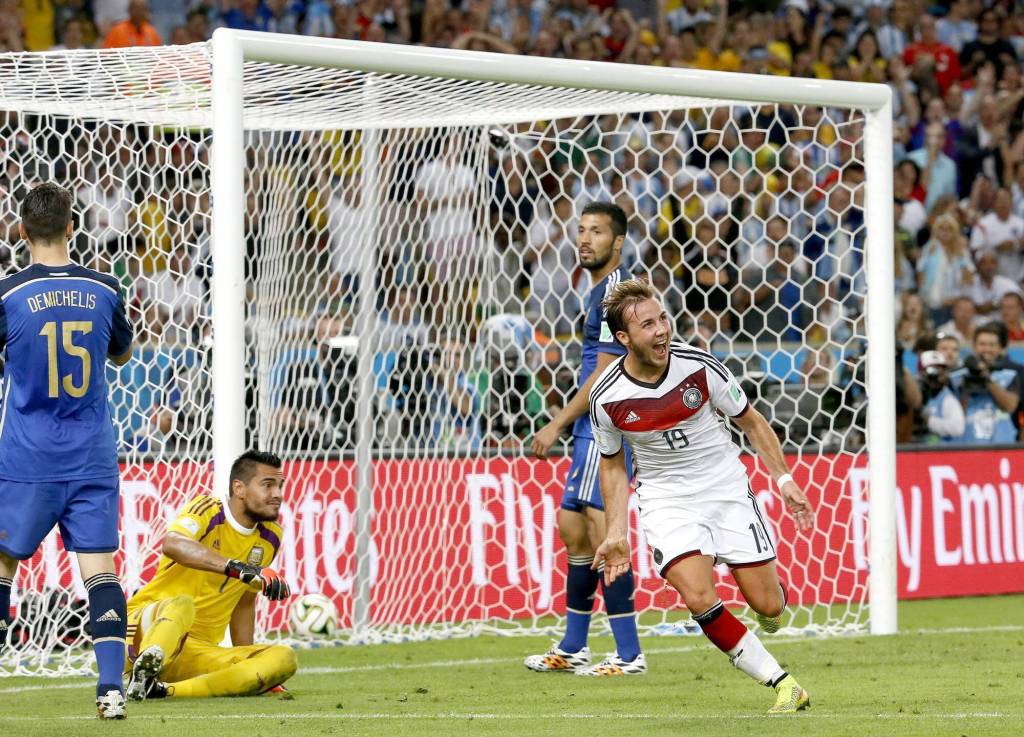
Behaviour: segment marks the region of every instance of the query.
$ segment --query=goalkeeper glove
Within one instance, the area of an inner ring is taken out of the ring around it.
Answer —
[[[268,598],[274,601],[283,600],[291,595],[289,586],[283,577],[272,569],[259,567],[254,565],[246,564],[236,559],[228,560],[224,573],[229,577],[237,579],[247,585],[259,585],[262,593]]]
[[[246,564],[239,560],[235,559],[230,559],[227,564],[224,571],[225,575],[231,578],[235,578],[248,585],[252,584],[261,578],[261,568],[258,566]]]
[[[282,576],[272,569],[268,568],[264,568],[261,573],[261,577],[263,581],[262,593],[268,598],[273,601],[279,601],[289,597],[291,594],[290,589],[286,581]]]

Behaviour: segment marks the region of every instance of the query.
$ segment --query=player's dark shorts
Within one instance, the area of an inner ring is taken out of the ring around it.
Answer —
[[[119,479],[117,475],[107,478],[36,483],[4,480],[0,479],[0,551],[11,557],[22,560],[30,558],[55,525],[59,526],[64,548],[70,552],[89,553],[115,552],[119,546],[118,528],[119,512]]]
[[[600,488],[599,470],[601,455],[593,438],[574,436],[571,463],[564,489],[561,507],[569,511],[583,512],[585,506],[604,511],[604,506]],[[628,444],[625,448],[627,473],[632,474],[632,460]]]

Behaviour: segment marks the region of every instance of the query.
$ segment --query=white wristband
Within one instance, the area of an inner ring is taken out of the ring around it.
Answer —
[[[776,480],[776,485],[779,490],[788,482],[793,481],[793,477],[790,473],[786,473],[780,477]]]

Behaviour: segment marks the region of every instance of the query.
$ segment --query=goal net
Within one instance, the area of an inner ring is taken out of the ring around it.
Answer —
[[[576,390],[583,307],[591,284],[574,251],[577,214],[588,201],[614,201],[630,216],[623,262],[662,293],[680,338],[710,350],[739,376],[751,403],[768,417],[817,511],[814,532],[797,534],[762,466],[745,457],[789,593],[788,631],[841,632],[866,628],[869,548],[866,452],[866,237],[892,222],[865,219],[865,111],[851,105],[785,104],[455,79],[344,68],[328,51],[322,66],[244,61],[242,130],[213,134],[210,43],[189,46],[0,56],[0,123],[3,266],[13,271],[29,258],[16,233],[18,202],[28,188],[49,178],[71,189],[77,201],[73,259],[120,277],[137,334],[136,356],[124,368],[109,367],[110,397],[123,455],[120,577],[129,596],[153,574],[166,526],[195,493],[225,494],[214,486],[215,412],[243,418],[242,443],[282,454],[287,484],[277,567],[296,593],[322,592],[339,606],[342,642],[393,641],[491,632],[534,633],[557,631],[564,608],[565,557],[555,524],[572,445],[568,435],[551,460],[531,458],[527,441]],[[55,531],[17,574],[13,604],[18,614],[0,665],[2,674],[67,674],[90,669],[81,582]],[[228,357],[244,408],[214,397],[213,355],[228,334],[213,335],[212,285],[231,258],[242,264],[244,305],[236,323],[242,355]],[[658,574],[633,517],[633,546],[641,627],[644,633],[686,633],[688,614]],[[242,147],[244,195],[232,215],[242,220],[242,239],[213,245],[212,151],[221,144]],[[287,638],[287,604],[259,601],[259,636]],[[743,607],[730,574],[715,574],[725,601]]]

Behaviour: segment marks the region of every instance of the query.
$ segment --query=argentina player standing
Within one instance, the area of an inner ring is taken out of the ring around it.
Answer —
[[[766,632],[777,632],[787,596],[777,574],[773,544],[749,486],[746,468],[725,424],[726,416],[743,432],[771,476],[800,529],[807,530],[813,526],[813,509],[793,479],[775,434],[763,416],[751,406],[732,373],[710,353],[671,340],[671,321],[652,288],[640,280],[624,280],[609,291],[604,300],[608,325],[628,352],[602,372],[590,394],[590,410],[596,443],[601,453],[601,482],[606,501],[608,536],[596,550],[594,568],[603,562],[605,581],[612,582],[631,570],[627,531],[628,476],[624,459],[624,442],[628,440],[636,463],[636,491],[640,505],[640,521],[661,575],[677,590],[707,637],[743,672],[777,692],[770,714],[792,713],[810,706],[808,694],[780,665],[751,631],[724,607],[714,588],[713,567],[717,562],[728,565],[739,588]]]
[[[630,275],[620,262],[627,228],[626,214],[615,204],[594,201],[583,208],[578,225],[577,242],[580,265],[591,273],[592,288],[587,298],[578,392],[534,438],[530,447],[539,458],[545,458],[563,431],[572,425],[573,437],[572,457],[558,519],[560,537],[567,549],[568,567],[566,578],[566,631],[563,639],[543,654],[527,656],[523,664],[537,672],[572,672],[584,676],[638,675],[646,672],[646,661],[639,644],[634,605],[634,579],[630,571],[603,587],[603,596],[617,650],[593,666],[587,641],[591,616],[600,574],[592,567],[595,549],[605,539],[605,518],[599,478],[600,457],[594,439],[587,405],[596,376],[626,351],[614,338],[605,317],[601,303],[607,292]]]
[[[65,549],[76,554],[89,601],[90,627],[99,674],[96,703],[100,719],[125,717],[122,677],[125,655],[126,603],[112,560],[118,547],[119,485],[117,449],[106,389],[105,361],[123,365],[132,357],[132,329],[126,317],[125,304],[116,279],[70,262],[67,244],[73,233],[70,193],[53,183],[44,183],[29,191],[21,204],[19,234],[30,246],[32,265],[0,281],[0,347],[4,352],[3,400],[0,417],[0,650],[6,642],[12,585],[19,561],[30,558],[54,525],[58,524]]]

